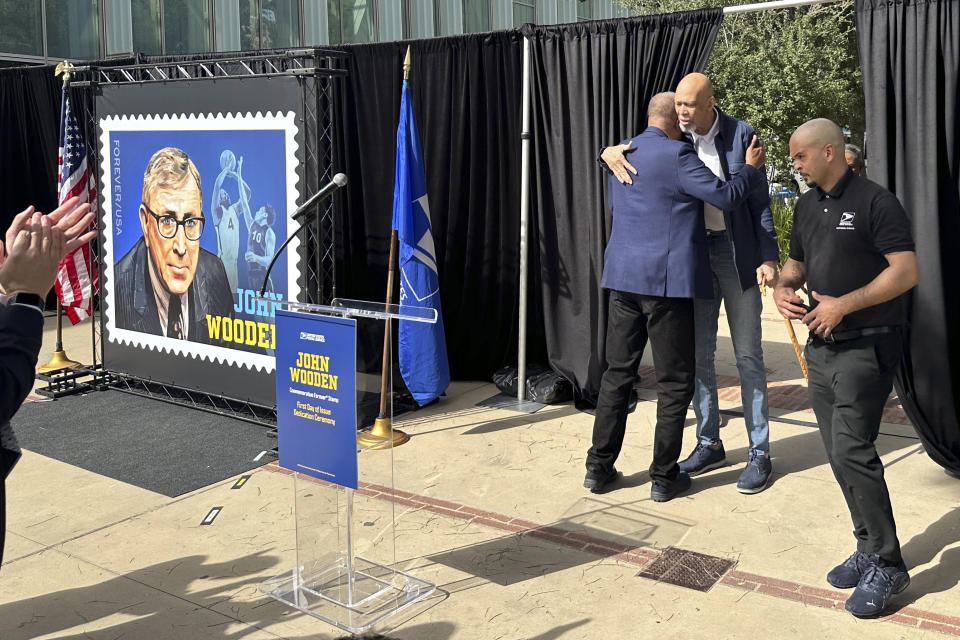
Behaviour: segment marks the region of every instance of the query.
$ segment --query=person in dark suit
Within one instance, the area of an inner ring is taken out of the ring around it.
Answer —
[[[0,562],[2,562],[5,526],[5,480],[20,457],[20,450],[9,422],[32,388],[37,360],[42,341],[43,321],[43,300],[55,280],[59,263],[63,256],[95,237],[96,231],[89,231],[93,216],[87,204],[77,207],[77,198],[72,198],[49,215],[43,216],[30,207],[15,217],[6,235],[6,244],[0,244],[0,353]]]
[[[210,344],[206,316],[232,317],[233,298],[226,272],[220,258],[198,246],[204,225],[200,176],[193,162],[179,149],[168,147],[156,152],[149,161],[145,173],[139,214],[143,236],[115,265],[115,315],[118,328]]]
[[[620,183],[614,175],[609,178],[610,205],[614,222],[605,254],[601,286],[610,290],[606,351],[608,367],[602,377],[595,417],[592,446],[587,453],[585,487],[596,493],[618,476],[614,465],[624,438],[629,393],[649,334],[656,368],[658,402],[653,461],[650,468],[652,500],[668,501],[691,486],[688,474],[681,473],[677,462],[681,446],[683,421],[694,390],[695,359],[693,298],[713,298],[713,291],[706,240],[703,201],[728,211],[750,196],[752,189],[766,178],[761,170],[766,154],[754,138],[746,155],[747,164],[728,181],[719,180],[699,158],[692,144],[682,138],[672,92],[654,95],[648,107],[648,129],[631,140],[626,154],[639,173],[631,184]]]
[[[759,284],[773,286],[776,280],[779,249],[767,185],[764,179],[735,210],[721,210],[707,202],[704,206],[708,253],[714,292],[712,299],[696,299],[694,303],[697,365],[693,403],[697,419],[697,444],[689,456],[679,464],[681,469],[692,476],[726,465],[725,451],[720,436],[720,416],[715,361],[720,304],[724,306],[741,382],[745,424],[750,444],[746,464],[737,482],[737,491],[746,494],[759,493],[767,487],[772,473],[769,439],[769,415],[766,374],[763,358],[761,322],[762,302]],[[756,133],[750,125],[721,111],[716,105],[712,83],[702,73],[690,73],[677,86],[675,103],[681,129],[691,136],[699,157],[719,179],[728,180],[744,166],[746,151]],[[630,174],[637,171],[623,158],[621,145],[604,149],[601,158],[621,182],[630,182]]]

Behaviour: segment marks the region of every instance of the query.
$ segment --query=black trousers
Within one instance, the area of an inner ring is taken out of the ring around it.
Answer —
[[[5,527],[6,523],[5,512],[5,478],[0,474],[0,563],[2,563],[3,555],[3,550],[5,542]]]
[[[586,467],[607,470],[612,468],[621,450],[625,432],[628,402],[648,336],[652,348],[656,374],[658,399],[653,458],[650,468],[651,480],[664,486],[676,479],[679,469],[677,462],[681,451],[684,421],[694,390],[695,360],[693,299],[657,297],[612,290],[610,295],[606,343],[607,368],[602,377],[595,417],[592,445],[587,454]]]
[[[0,563],[2,563],[5,538],[6,515],[5,514],[5,481],[7,477],[20,458],[20,452],[14,452],[0,446]]]
[[[886,561],[896,563],[902,559],[882,463],[875,448],[883,409],[891,391],[895,372],[900,360],[902,344],[899,334],[883,334],[835,344],[828,344],[813,338],[807,343],[806,356],[809,373],[809,396],[815,413],[830,465],[846,501],[852,519],[858,550],[867,554],[877,554]]]

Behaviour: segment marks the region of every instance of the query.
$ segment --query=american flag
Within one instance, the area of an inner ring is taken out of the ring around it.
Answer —
[[[96,202],[96,189],[92,174],[88,166],[85,143],[71,108],[67,90],[65,86],[62,94],[59,148],[58,200],[61,204],[71,197],[79,196],[79,203]],[[93,294],[98,285],[98,275],[91,259],[90,245],[86,244],[66,255],[60,263],[55,289],[64,311],[70,319],[72,324],[76,324],[91,315]]]

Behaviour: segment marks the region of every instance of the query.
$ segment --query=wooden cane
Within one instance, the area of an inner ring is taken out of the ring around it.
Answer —
[[[797,358],[805,379],[808,380],[808,369],[793,327],[790,319],[784,318],[788,333]],[[765,296],[766,294],[766,275],[762,273],[760,286],[761,294]]]
[[[805,380],[808,380],[808,369],[795,333],[791,320],[787,318],[784,318],[789,335],[791,339],[794,350],[804,376]]]

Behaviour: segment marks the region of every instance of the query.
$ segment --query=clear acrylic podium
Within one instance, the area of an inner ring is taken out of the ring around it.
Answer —
[[[396,569],[394,502],[387,497],[393,495],[392,402],[392,339],[384,340],[385,324],[394,319],[413,322],[436,323],[436,309],[337,299],[328,306],[291,302],[283,302],[279,308],[291,312],[337,318],[353,318],[356,322],[356,371],[357,427],[362,429],[372,425],[374,417],[389,419],[387,438],[375,445],[356,448],[358,490],[351,489],[294,471],[296,543],[296,567],[261,583],[260,591],[288,605],[352,633],[361,633],[433,593],[435,585]],[[387,371],[385,415],[380,415],[382,371]],[[383,368],[381,355],[389,360]]]

